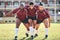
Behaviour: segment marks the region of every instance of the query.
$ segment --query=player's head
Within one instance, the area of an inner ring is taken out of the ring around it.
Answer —
[[[40,2],[39,5],[39,10],[44,10],[43,4]]]
[[[31,9],[32,8],[34,7],[34,3],[32,2],[29,3]]]
[[[20,7],[22,10],[24,7],[24,6],[21,2]]]

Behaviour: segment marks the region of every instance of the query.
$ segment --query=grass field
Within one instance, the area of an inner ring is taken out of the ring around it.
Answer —
[[[14,38],[14,34],[15,36],[14,32],[15,34],[15,24],[0,24],[0,40],[13,40]],[[46,39],[44,40],[60,40],[60,23],[51,23],[51,26],[49,30],[49,37]],[[22,23],[19,29],[18,40],[31,40],[29,35],[28,39],[27,37],[26,39],[25,32],[26,34],[26,29]],[[42,23],[39,29],[39,33],[38,34],[39,36],[33,39],[36,40],[42,40],[44,38],[45,34],[44,26],[43,23]]]

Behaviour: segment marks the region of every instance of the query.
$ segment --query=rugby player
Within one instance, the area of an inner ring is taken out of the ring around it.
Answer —
[[[32,1],[31,3],[30,1],[29,6],[27,9],[28,13],[27,12],[28,18],[28,22],[30,27],[29,28],[32,39],[34,35],[34,28],[36,21],[37,23],[36,18],[36,10],[38,10],[34,7],[34,3]]]
[[[34,36],[38,36],[38,35],[37,32],[38,34],[38,29],[41,23],[43,22],[45,27],[45,33],[46,31],[45,38],[49,37],[48,36],[48,29],[50,26],[50,16],[47,10],[44,8],[42,3],[40,2],[39,6],[39,10],[37,10],[37,16],[36,14],[37,18],[37,24],[35,25],[36,29],[36,35]]]
[[[15,40],[17,40],[18,36],[18,33],[19,27],[21,23],[21,22],[26,26],[27,30],[29,30],[28,25],[28,21],[27,14],[27,10],[25,9],[23,4],[20,4],[20,7],[15,9],[12,11],[6,14],[5,16],[10,16],[15,14],[16,16],[16,23],[15,36]]]

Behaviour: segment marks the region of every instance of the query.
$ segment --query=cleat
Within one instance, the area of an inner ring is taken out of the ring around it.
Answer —
[[[48,35],[45,35],[45,38],[41,39],[44,40],[48,38]]]
[[[31,36],[32,40],[34,37],[32,34]]]
[[[26,35],[27,38],[29,36],[27,32]]]
[[[39,36],[37,35],[39,34],[35,34],[35,37]]]
[[[44,40],[48,38],[48,35],[45,35],[45,38],[41,39]]]
[[[16,35],[14,40],[17,40],[17,36]]]
[[[48,38],[48,35],[45,35],[45,39]]]

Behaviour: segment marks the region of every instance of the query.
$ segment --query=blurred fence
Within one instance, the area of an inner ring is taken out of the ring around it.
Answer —
[[[14,17],[1,17],[0,19],[0,23],[15,23],[16,22],[16,18]],[[57,17],[57,22],[60,23],[60,16]],[[52,15],[51,20],[51,22],[54,22],[54,19]]]

